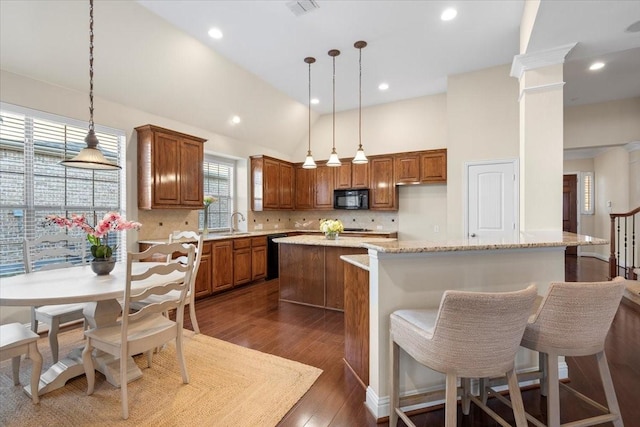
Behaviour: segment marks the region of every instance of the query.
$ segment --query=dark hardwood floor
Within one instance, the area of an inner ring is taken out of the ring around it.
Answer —
[[[364,406],[365,391],[345,366],[342,358],[344,349],[343,318],[342,313],[278,301],[278,279],[236,289],[220,295],[197,301],[196,309],[202,333],[233,343],[321,368],[323,372],[314,385],[281,422],[280,426],[377,426],[376,421]],[[606,342],[606,351],[624,422],[626,427],[640,426],[640,310],[621,304]],[[601,403],[605,402],[595,362],[591,357],[567,358],[570,380],[573,386]],[[586,281],[607,280],[607,263],[593,258],[566,257],[566,281]],[[561,390],[562,423],[577,419],[592,412],[576,398]],[[459,409],[458,426],[497,426],[494,421],[473,405],[469,416],[464,417]],[[528,412],[543,420],[545,401],[541,399],[537,389],[523,391],[525,406]],[[441,409],[411,416],[417,426],[444,426],[444,411]],[[508,421],[514,423],[509,409],[490,398],[490,406]],[[186,323],[190,326],[187,312]]]

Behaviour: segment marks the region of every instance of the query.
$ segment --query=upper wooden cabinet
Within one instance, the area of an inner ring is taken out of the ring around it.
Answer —
[[[295,209],[301,210],[306,209],[314,209],[315,191],[315,169],[304,169],[301,164],[295,166]]]
[[[138,205],[140,209],[198,209],[203,207],[203,165],[204,139],[151,125],[145,125],[136,128],[137,134],[138,168]]]
[[[369,205],[370,209],[385,210],[398,210],[397,199],[397,194],[398,190],[395,185],[394,174],[394,160],[393,156],[370,156],[369,161],[370,184],[369,199]]]
[[[369,187],[369,164],[355,164],[351,163],[351,159],[343,159],[341,167],[335,167],[335,189],[344,189],[367,188]]]
[[[281,160],[264,156],[251,156],[251,175],[252,183],[251,187],[252,195],[252,211],[293,209],[294,203],[294,169],[292,164]]]
[[[394,167],[395,181],[397,185],[429,183],[446,183],[447,174],[447,149],[439,149],[416,152],[400,153],[395,155],[395,162]]]
[[[333,193],[335,185],[335,167],[331,167],[324,165],[316,167],[315,172],[315,186],[314,209],[333,209]]]

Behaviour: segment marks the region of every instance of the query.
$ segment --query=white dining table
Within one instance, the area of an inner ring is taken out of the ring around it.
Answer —
[[[0,282],[0,306],[36,306],[75,303],[86,303],[83,313],[90,328],[107,325],[116,322],[121,313],[122,308],[118,300],[123,298],[126,281],[126,263],[117,263],[113,271],[107,275],[99,276],[94,273],[89,265],[35,272],[4,278]],[[64,386],[68,380],[85,373],[81,355],[82,346],[73,350],[42,374],[37,395],[42,395]],[[94,351],[94,365],[97,370],[103,373],[108,381],[116,387],[120,387],[120,360],[99,351]],[[152,276],[142,281],[136,281],[133,290],[141,289],[171,281],[180,276],[178,271],[170,275]],[[141,371],[130,356],[127,362],[128,382],[143,376]],[[132,263],[132,273],[139,272],[159,263],[144,263]],[[29,385],[24,388],[29,396],[32,392]]]

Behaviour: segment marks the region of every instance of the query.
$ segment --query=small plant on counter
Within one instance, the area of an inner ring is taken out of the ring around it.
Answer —
[[[327,233],[340,233],[344,231],[344,227],[343,223],[339,220],[323,219],[320,223],[320,231]]]

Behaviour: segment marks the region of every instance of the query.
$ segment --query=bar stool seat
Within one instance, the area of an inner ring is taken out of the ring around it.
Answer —
[[[595,282],[563,282],[551,283],[545,296],[537,311],[530,319],[523,336],[521,343],[523,347],[540,352],[541,388],[542,395],[547,395],[547,426],[552,427],[560,427],[560,412],[559,387],[561,386],[584,401],[601,410],[604,414],[579,421],[573,421],[571,425],[589,426],[611,421],[615,427],[624,427],[604,350],[605,340],[625,290],[625,279],[617,276],[613,281]],[[558,356],[588,356],[595,355],[608,407],[603,406],[558,380]],[[535,418],[528,416],[529,421],[538,426],[545,426]]]
[[[40,336],[18,323],[12,323],[10,324],[0,325],[0,360],[12,359],[13,377],[14,385],[19,385],[19,368],[21,355],[25,354],[29,356],[33,363],[30,382],[32,398],[33,403],[39,403],[39,398],[38,393],[40,376],[42,368],[43,359],[37,347],[37,341]]]
[[[507,422],[492,411],[470,391],[470,379],[506,375],[517,427],[527,427],[522,399],[515,372],[515,357],[537,294],[535,284],[523,290],[512,292],[494,293],[455,291],[445,291],[438,310],[398,310],[390,315],[391,369],[390,426],[396,426],[399,416],[409,427],[414,425],[400,407],[399,388],[400,348],[419,363],[433,370],[446,374],[445,405],[446,427],[456,427],[458,386],[457,379],[461,377],[463,413],[468,415],[471,400],[500,423],[509,426]]]

